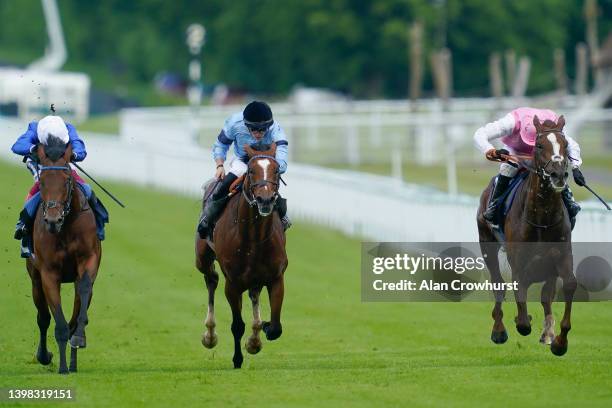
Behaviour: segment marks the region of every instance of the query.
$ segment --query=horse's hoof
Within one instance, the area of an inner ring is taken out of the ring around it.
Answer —
[[[257,338],[249,338],[245,345],[245,348],[248,353],[253,355],[258,353],[262,348],[262,343],[259,337],[255,337]]]
[[[552,335],[542,334],[540,338],[539,342],[544,345],[551,345],[554,338],[554,335]]]
[[[209,332],[205,332],[201,340],[204,347],[210,349],[214,348],[217,344],[218,340],[217,334],[215,333],[214,332],[211,336]]]
[[[566,340],[564,341],[560,340],[559,336],[557,336],[552,342],[550,346],[551,347],[551,351],[554,355],[559,356],[563,356],[567,351],[568,345]]]
[[[54,355],[50,352],[47,352],[46,355],[45,355],[39,351],[38,353],[37,351],[36,357],[37,361],[42,365],[48,365],[51,363],[53,356]]]
[[[282,332],[282,328],[280,326],[278,327],[272,327],[271,323],[269,322],[263,322],[262,325],[262,329],[264,332],[266,336],[267,340],[272,341],[277,339],[281,336]]]
[[[239,359],[233,359],[234,370],[235,369],[240,369],[242,365],[243,361],[243,359],[241,358]]]
[[[70,374],[71,373],[75,373],[77,372],[77,368],[76,367],[72,367],[72,365],[69,369]]]
[[[60,368],[58,371],[59,374],[63,375],[67,375],[69,374],[69,370],[66,368]]]
[[[86,348],[86,340],[84,336],[73,335],[70,339],[70,344],[71,348],[76,348],[74,349],[82,348]]]
[[[496,344],[504,344],[508,339],[508,334],[506,330],[502,330],[504,331],[498,332],[492,331],[491,336],[491,340]]]
[[[517,324],[516,327],[517,331],[523,336],[526,336],[530,334],[531,332],[531,326],[529,325],[521,325]]]

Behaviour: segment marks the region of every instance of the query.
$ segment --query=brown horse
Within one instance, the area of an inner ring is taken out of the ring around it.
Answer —
[[[510,156],[504,158],[522,164],[530,173],[525,181],[518,188],[514,202],[504,222],[505,245],[513,281],[518,282],[518,289],[515,293],[518,315],[515,320],[518,333],[525,336],[531,333],[531,317],[527,313],[527,289],[533,282],[544,282],[541,293],[541,302],[545,313],[544,328],[539,341],[543,344],[550,344],[552,353],[559,356],[566,353],[568,345],[567,335],[571,327],[570,319],[573,296],[577,285],[573,270],[573,260],[571,244],[571,227],[569,217],[561,197],[561,191],[566,187],[568,172],[567,142],[562,131],[565,123],[562,115],[556,123],[548,120],[541,124],[536,116],[534,122],[537,134],[533,157],[526,161]],[[503,282],[499,267],[498,252],[501,244],[499,236],[483,218],[493,184],[493,180],[481,195],[477,218],[480,246],[493,282]],[[502,320],[503,316],[501,304],[505,296],[505,291],[495,291],[495,304],[492,314],[494,322],[491,338],[494,343],[499,344],[506,342],[508,336]],[[565,310],[561,325],[561,334],[555,337],[551,305],[558,276],[562,279],[565,302]]]
[[[65,145],[58,139],[50,137],[47,145],[38,145],[36,150],[40,163],[40,182],[41,204],[37,211],[33,229],[34,255],[26,260],[26,266],[32,281],[33,301],[38,310],[37,321],[40,331],[40,340],[36,356],[40,364],[47,365],[51,362],[52,355],[47,349],[46,336],[52,314],[55,321],[55,336],[59,349],[59,374],[67,374],[66,351],[67,341],[71,346],[70,371],[77,372],[77,349],[86,347],[85,327],[88,322],[87,310],[91,301],[93,283],[96,278],[101,258],[101,244],[96,234],[96,225],[93,213],[82,191],[76,187],[69,164],[72,153],[71,144]],[[71,320],[67,323],[61,307],[60,284],[74,281],[75,293],[73,312]]]
[[[285,248],[286,239],[280,218],[273,207],[277,198],[280,178],[279,166],[275,158],[276,145],[274,143],[268,151],[256,151],[245,145],[249,158],[248,167],[241,193],[232,196],[217,223],[213,233],[213,242],[201,239],[196,233],[196,267],[203,273],[208,293],[208,309],[205,322],[206,330],[203,335],[202,342],[205,347],[212,348],[217,344],[217,336],[215,332],[214,297],[219,278],[214,266],[216,258],[225,277],[225,294],[232,310],[232,321],[231,328],[234,339],[234,353],[233,360],[234,368],[241,368],[243,360],[240,342],[245,330],[245,325],[241,315],[243,291],[247,291],[252,302],[253,312],[252,333],[245,346],[248,353],[257,354],[263,347],[258,333],[263,330],[268,340],[275,340],[282,335],[282,327],[280,318],[284,292],[284,273],[288,264]],[[260,292],[264,286],[268,289],[271,311],[271,318],[269,322],[261,322],[259,303]]]

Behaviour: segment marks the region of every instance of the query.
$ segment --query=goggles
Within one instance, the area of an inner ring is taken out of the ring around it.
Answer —
[[[272,125],[274,120],[270,120],[262,122],[250,122],[245,120],[245,124],[247,128],[251,131],[267,131]]]

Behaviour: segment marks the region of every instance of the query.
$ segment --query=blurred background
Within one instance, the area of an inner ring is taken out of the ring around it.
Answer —
[[[50,104],[77,125],[90,150],[86,164],[100,176],[199,196],[200,184],[213,173],[209,150],[226,118],[254,98],[270,101],[276,118],[288,135],[291,161],[286,191],[294,217],[338,228],[353,235],[382,240],[435,239],[475,239],[476,198],[498,169],[473,147],[472,136],[477,128],[519,106],[547,107],[567,116],[567,132],[581,143],[586,179],[605,196],[612,197],[612,0],[565,1],[561,0],[515,1],[455,0],[219,1],[107,0],[93,3],[81,0],[7,0],[0,2],[0,119],[2,123],[2,154],[10,158],[9,145],[23,130],[26,122],[48,114]],[[585,203],[577,238],[601,240],[609,235],[609,219],[586,190],[575,187],[575,195]]]

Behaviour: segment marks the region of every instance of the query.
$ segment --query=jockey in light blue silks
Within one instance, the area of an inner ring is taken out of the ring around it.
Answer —
[[[276,144],[276,150],[275,157],[279,164],[279,170],[282,175],[287,169],[288,144],[286,136],[278,123],[274,121],[270,107],[265,102],[253,101],[246,106],[243,112],[235,113],[225,121],[225,124],[212,148],[213,158],[217,166],[215,176],[219,181],[210,199],[205,204],[202,217],[198,226],[198,231],[202,240],[211,233],[210,229],[216,221],[228,200],[229,188],[234,181],[246,173],[247,169],[248,158],[244,148],[245,144],[251,146]],[[276,208],[280,216],[285,230],[291,225],[287,212],[286,199],[279,196],[276,203]],[[224,163],[229,149],[233,142],[235,157],[231,159],[228,165],[229,173],[225,174]]]
[[[22,241],[21,256],[27,258],[31,256],[31,250],[32,240],[31,235],[38,206],[41,200],[40,196],[38,174],[38,163],[32,157],[38,143],[45,145],[50,136],[58,138],[66,144],[71,143],[72,149],[72,161],[77,162],[84,160],[87,154],[84,143],[78,135],[73,125],[64,122],[60,116],[50,115],[45,117],[38,122],[34,121],[29,124],[26,132],[18,138],[12,147],[12,151],[16,154],[23,156],[27,166],[34,177],[35,183],[28,194],[24,208],[21,212],[16,227],[14,238]],[[108,213],[89,185],[72,168],[72,175],[87,199],[95,215],[98,236],[100,240],[104,240],[104,224],[109,222]]]

